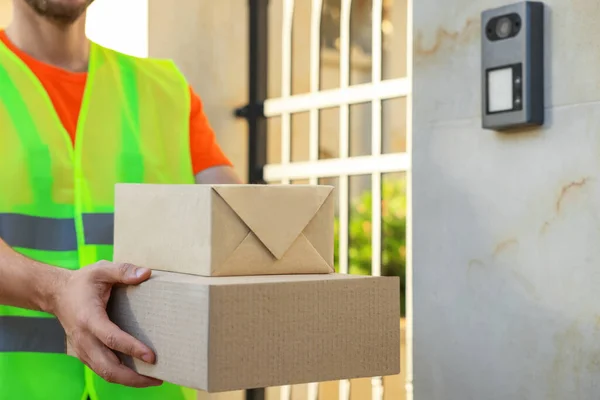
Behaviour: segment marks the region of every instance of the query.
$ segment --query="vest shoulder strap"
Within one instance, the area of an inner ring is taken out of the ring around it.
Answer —
[[[114,59],[117,63],[126,64],[134,69],[136,74],[140,78],[147,78],[147,82],[153,82],[168,85],[172,87],[173,85],[180,86],[185,85],[186,89],[188,84],[186,78],[173,61],[169,59],[149,58],[138,57],[120,52],[103,46],[96,43],[92,42],[92,46],[96,46],[97,50],[103,54],[103,58]]]

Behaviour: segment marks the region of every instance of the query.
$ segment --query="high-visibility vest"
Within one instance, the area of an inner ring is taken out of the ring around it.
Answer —
[[[33,259],[62,268],[77,269],[104,259],[112,260],[114,185],[120,182],[177,184],[194,182],[189,147],[190,92],[185,79],[172,62],[135,58],[92,44],[87,82],[77,128],[77,140],[74,148],[41,83],[22,61],[0,42],[0,236],[15,250]],[[107,383],[76,359],[64,354],[64,332],[56,319],[48,314],[3,306],[0,310],[0,399],[5,400],[80,400],[90,396],[92,400],[172,400],[195,399],[196,391],[166,383],[156,388],[135,389]]]

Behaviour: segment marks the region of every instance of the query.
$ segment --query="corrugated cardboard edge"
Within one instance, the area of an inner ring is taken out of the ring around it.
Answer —
[[[197,389],[211,393],[215,393],[286,384],[281,382],[270,382],[266,379],[253,385],[243,385],[239,383],[236,387],[225,382],[214,382],[214,378],[209,375],[213,368],[217,355],[212,351],[219,348],[219,341],[227,331],[226,326],[234,321],[239,324],[241,320],[231,319],[231,313],[244,316],[247,314],[238,308],[231,308],[231,304],[247,304],[250,300],[244,294],[244,287],[253,286],[252,291],[259,301],[267,291],[261,289],[279,286],[305,284],[309,285],[315,283],[326,286],[330,280],[309,280],[305,281],[291,281],[283,283],[279,281],[248,284],[241,283],[209,285],[205,306],[207,321],[211,321],[207,327],[205,343],[207,347],[206,360],[206,385]],[[347,284],[336,289],[351,296],[351,290],[346,291],[353,286],[352,281],[372,281],[371,289],[366,292],[371,301],[375,299],[375,306],[384,306],[385,326],[388,337],[386,344],[390,356],[386,358],[385,376],[394,375],[400,373],[400,330],[398,322],[400,318],[400,279],[396,277],[378,277],[343,275]],[[255,328],[260,326],[260,321],[246,318],[244,333],[248,335],[259,333]],[[374,375],[355,374],[340,376],[326,376],[327,379],[318,379],[323,381],[369,377]],[[248,310],[266,312],[260,306],[260,301]],[[143,367],[141,371],[133,365],[134,369],[149,376],[154,375]],[[75,356],[70,344],[66,342],[67,354]],[[311,379],[303,381],[297,381],[293,384],[311,383],[316,380]],[[352,309],[346,311],[347,315],[353,314]],[[232,297],[238,302],[231,303]],[[375,284],[377,280],[384,283]],[[341,301],[345,299],[341,298],[335,297]],[[156,280],[151,277],[150,282]],[[321,293],[328,292],[322,289]],[[155,367],[149,367],[151,371]],[[142,284],[140,287],[148,285]]]
[[[399,322],[400,318],[400,277],[383,277],[348,275],[345,276],[364,281],[367,280],[384,282],[388,290],[386,295],[388,302],[382,302],[390,307],[390,315],[398,316],[390,324],[388,333],[394,337],[391,339],[390,358],[392,366],[385,371],[381,370],[379,374],[371,375],[360,374],[348,375],[340,375],[332,374],[325,379],[318,380],[319,382],[373,377],[374,376],[388,376],[400,374],[400,357],[401,335]],[[209,316],[211,323],[209,332],[208,371],[214,370],[214,365],[218,358],[211,349],[218,349],[219,345],[215,341],[223,339],[221,323],[227,324],[229,322],[219,322],[227,319],[222,317],[222,310],[211,305],[209,309]],[[269,381],[269,379],[259,378],[261,382],[232,385],[228,382],[215,382],[209,372],[206,393],[219,393],[238,390],[244,390],[285,385],[290,382]],[[218,306],[222,306],[228,302],[224,299],[232,293],[236,295],[243,291],[245,284],[233,284],[229,285],[219,285],[211,286],[209,298]],[[256,293],[265,291],[256,289],[257,285],[263,288],[286,285],[312,285],[317,284],[328,285],[333,281],[292,281],[284,283],[278,282],[261,283],[252,285]],[[303,381],[296,381],[292,384],[314,383],[316,380],[308,379]],[[248,336],[257,332],[247,329]],[[352,287],[352,280],[348,280],[347,283]],[[232,291],[232,286],[241,289]],[[255,325],[255,322],[249,324]]]
[[[204,390],[207,385],[208,348],[206,344],[208,337],[209,320],[204,317],[209,314],[210,294],[210,285],[197,286],[193,283],[186,283],[185,280],[189,275],[168,272],[154,275],[147,281],[139,285],[118,285],[111,298],[107,310],[110,319],[123,330],[149,346],[156,354],[156,364],[148,364],[140,360],[118,353],[122,363],[140,374],[198,390]],[[176,311],[164,315],[165,320],[171,319],[171,323],[165,325],[164,320],[161,322],[163,329],[150,333],[155,327],[149,327],[143,321],[145,313],[138,310],[137,315],[132,309],[150,310],[156,315],[156,309],[162,308],[163,312],[168,308]],[[171,348],[173,340],[184,341],[187,345],[185,352],[178,355],[171,352],[163,353],[159,352]],[[129,310],[117,309],[115,300],[123,302],[128,305]],[[164,278],[168,275],[180,277],[178,281]],[[148,292],[150,288],[163,296],[155,296]],[[149,331],[140,330],[140,324],[145,326]],[[185,373],[179,372],[181,368]],[[179,330],[182,326],[186,329]]]

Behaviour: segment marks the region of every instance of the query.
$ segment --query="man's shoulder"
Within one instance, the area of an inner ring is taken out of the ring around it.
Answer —
[[[154,80],[163,79],[173,79],[179,81],[183,80],[187,84],[185,78],[179,69],[173,61],[169,59],[154,58],[148,57],[140,57],[128,54],[96,44],[95,44],[101,51],[107,55],[112,57],[125,64],[129,67],[135,69],[136,75],[149,78]]]

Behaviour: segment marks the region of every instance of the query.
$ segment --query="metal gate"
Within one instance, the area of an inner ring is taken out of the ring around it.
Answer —
[[[249,103],[235,113],[247,119],[249,128],[249,182],[282,183],[286,184],[304,181],[313,184],[335,182],[338,202],[337,209],[337,266],[340,273],[350,273],[348,253],[351,248],[349,230],[352,196],[350,180],[358,176],[369,176],[371,182],[368,196],[371,205],[369,225],[372,275],[382,275],[382,199],[382,178],[384,174],[403,173],[408,193],[406,197],[406,297],[402,300],[406,307],[406,363],[402,365],[405,376],[405,394],[407,399],[412,399],[412,325],[410,235],[410,145],[411,128],[412,0],[249,0],[250,29],[249,34]],[[383,63],[384,25],[389,25],[383,16],[392,3],[405,8],[406,22],[404,76],[388,78],[382,75]],[[308,89],[301,93],[293,93],[293,34],[295,12],[303,11],[302,7],[310,7],[310,20],[307,32],[309,68]],[[357,18],[370,25],[370,40],[356,40],[370,52],[370,76],[367,83],[351,82],[351,58],[353,50],[351,21]],[[382,135],[382,105],[384,101],[396,98],[405,99],[401,109],[395,109],[406,130],[405,144],[401,151],[385,151]],[[370,136],[369,151],[351,152],[351,142],[362,135],[351,130],[351,107],[362,104],[370,107]],[[281,58],[280,96],[267,98],[269,76],[269,35],[281,36],[281,46],[270,53]],[[338,81],[335,88],[324,88],[322,78],[323,46],[334,46],[339,62],[337,67]],[[371,379],[371,396],[372,400],[387,399],[382,378]],[[322,111],[337,109],[336,127],[333,131],[322,126]],[[309,400],[331,400],[320,393],[318,384],[309,384],[304,395]],[[322,155],[320,141],[336,136],[336,148],[333,155]],[[299,137],[306,142],[306,157],[292,157],[294,139]],[[291,400],[290,387],[283,387],[265,397],[270,400]],[[292,133],[294,115],[307,114],[307,129]],[[348,400],[350,396],[350,382],[341,381],[337,395],[338,400]],[[268,33],[269,17],[281,19],[281,30]],[[269,159],[274,150],[270,130],[279,132],[275,161]],[[246,395],[249,400],[265,399],[263,389],[250,391]],[[269,8],[277,1],[281,14],[274,15]],[[329,17],[326,30],[323,21]]]

